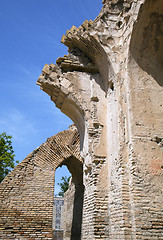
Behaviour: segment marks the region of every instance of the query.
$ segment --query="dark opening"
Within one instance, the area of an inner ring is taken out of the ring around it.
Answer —
[[[57,204],[58,204],[57,209],[52,213],[57,214],[57,212],[55,211],[61,211],[58,214],[63,214],[63,210],[62,213],[61,212],[62,204],[62,200],[58,195],[59,191],[60,191],[58,187],[57,180],[66,175],[70,172],[71,176],[71,177],[68,190],[65,192],[63,200],[64,202],[64,225],[63,222],[61,228],[54,226],[55,222],[54,220],[53,223],[53,240],[64,239],[64,238],[74,240],[80,240],[81,238],[82,225],[83,211],[84,192],[83,177],[83,163],[74,157],[71,157],[62,162],[62,166],[58,168],[55,174],[57,179],[56,179],[54,200],[55,204],[55,209]],[[69,172],[65,170],[68,168]],[[56,218],[57,217],[52,218],[55,220]]]
[[[75,189],[73,207],[72,219],[71,234],[70,239],[73,240],[80,240],[81,238],[82,223],[83,213],[83,208],[84,194],[83,175],[83,166],[82,162],[75,158],[76,157],[72,157],[65,161],[64,165],[65,163],[72,175],[72,181],[74,185]]]

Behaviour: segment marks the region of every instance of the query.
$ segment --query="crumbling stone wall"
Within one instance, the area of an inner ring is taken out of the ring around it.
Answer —
[[[104,0],[102,9],[99,15],[94,21],[85,21],[78,29],[74,26],[63,36],[61,41],[67,46],[69,51],[68,55],[57,59],[56,64],[45,65],[37,83],[51,98],[59,109],[73,120],[78,129],[80,136],[80,148],[82,160],[79,155],[79,138],[77,132],[70,130],[57,135],[47,142],[31,154],[8,175],[1,185],[2,217],[1,238],[20,239],[47,239],[52,237],[52,206],[54,178],[54,171],[59,165],[66,164],[72,174],[74,186],[73,207],[73,214],[71,207],[67,209],[72,220],[67,226],[65,237],[72,239],[88,239],[92,240],[99,239],[163,239],[163,106],[163,4],[162,0]]]
[[[43,144],[29,155],[19,164],[14,169],[3,181],[0,185],[0,239],[4,240],[13,239],[52,239],[52,220],[53,210],[54,188],[54,183],[55,171],[57,167],[67,163],[67,165],[74,178],[74,171],[78,170],[80,175],[81,169],[77,169],[78,163],[78,160],[82,165],[79,148],[80,148],[79,137],[77,130],[69,129],[50,138]],[[75,169],[73,170],[74,163],[74,159],[76,160]]]
[[[81,144],[81,155],[84,161],[83,178],[85,190],[84,197],[82,232],[82,239],[163,239],[163,233],[163,145],[163,71],[163,0],[104,0],[102,10],[94,22],[86,20],[78,29],[74,26],[63,36],[61,41],[68,47],[68,55],[57,59],[56,64],[45,65],[37,83],[51,98],[59,109],[73,120],[79,131]]]
[[[71,239],[71,232],[73,221],[73,210],[74,202],[75,190],[75,186],[71,179],[70,181],[69,188],[65,193],[64,196],[65,203],[64,204],[64,217],[65,215],[64,222],[64,240],[68,240]]]

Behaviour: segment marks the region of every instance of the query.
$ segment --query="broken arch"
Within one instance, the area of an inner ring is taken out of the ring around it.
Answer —
[[[52,219],[53,209],[54,187],[55,170],[63,164],[67,166],[72,175],[75,188],[74,201],[74,210],[72,216],[72,223],[70,231],[71,237],[76,236],[80,239],[82,218],[82,207],[84,190],[82,172],[82,166],[83,164],[80,155],[80,146],[79,135],[76,129],[70,129],[59,133],[49,139],[25,158],[21,163],[17,165],[11,173],[5,178],[0,187],[0,194],[1,198],[0,201],[1,209],[0,213],[3,226],[3,231],[0,232],[0,237],[4,238],[9,235],[11,240],[19,237],[30,238],[36,238],[45,239],[52,238]]]

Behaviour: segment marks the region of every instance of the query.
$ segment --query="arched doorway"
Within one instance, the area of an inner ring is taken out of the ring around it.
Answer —
[[[25,158],[21,163],[17,165],[14,169],[4,180],[1,184],[0,189],[1,196],[0,203],[0,216],[3,224],[3,228],[0,232],[0,238],[3,239],[7,236],[11,239],[17,239],[23,237],[27,239],[33,238],[46,239],[52,239],[52,218],[53,212],[54,190],[54,180],[55,170],[60,166],[64,164],[67,165],[72,174],[75,188],[74,195],[74,199],[72,205],[72,220],[72,224],[70,230],[70,239],[80,239],[82,211],[83,191],[81,191],[82,187],[82,161],[80,155],[80,146],[79,135],[76,129],[70,129],[59,133],[49,139]],[[79,224],[75,225],[79,219],[80,219]],[[78,236],[78,238],[72,237],[74,236]]]
[[[56,135],[57,136],[51,144],[53,150],[55,155],[54,160],[55,172],[59,167],[66,166],[71,174],[70,186],[68,190],[64,196],[64,222],[63,226],[64,234],[64,239],[81,239],[82,218],[83,212],[84,187],[83,182],[83,163],[80,157],[80,150],[79,152],[80,146],[79,135],[76,129],[74,130],[68,130],[63,132]],[[53,230],[53,239],[58,240],[57,235],[57,231]]]
[[[64,160],[61,164],[62,165],[66,165],[70,172],[72,177],[71,177],[70,181],[69,188],[64,195],[64,225],[63,223],[64,231],[64,238],[65,240],[72,239],[76,240],[81,239],[82,220],[83,214],[83,205],[84,195],[83,174],[83,163],[78,159],[73,156],[71,156],[71,157]],[[53,239],[56,240],[56,236],[54,236]]]

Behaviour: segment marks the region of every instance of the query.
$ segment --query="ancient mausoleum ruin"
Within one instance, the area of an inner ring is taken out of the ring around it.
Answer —
[[[69,239],[71,235],[74,235],[74,239],[81,234],[82,210],[84,193],[83,180],[82,175],[83,163],[80,154],[80,144],[78,131],[74,127],[70,127],[70,129],[62,132],[50,138],[43,144],[26,157],[3,181],[0,185],[0,239],[5,240],[14,239],[52,239],[52,229],[60,229],[65,224],[66,228],[63,234],[68,235]],[[65,198],[66,203],[64,207],[67,217],[62,225],[53,228],[53,224],[54,198],[54,186],[55,170],[61,165],[66,165],[71,173],[72,174],[73,182],[68,192],[66,193]],[[75,232],[73,234],[71,230],[75,228]],[[77,231],[75,225],[79,226]]]
[[[102,10],[94,21],[85,21],[78,29],[74,26],[63,35],[61,42],[68,47],[68,55],[58,58],[55,64],[45,65],[36,83],[46,92],[61,111],[71,118],[78,130],[74,128],[62,132],[51,138],[32,153],[7,176],[1,185],[1,212],[0,239],[52,239],[52,223],[54,180],[55,169],[65,163],[72,174],[72,186],[65,195],[65,212],[64,239],[85,240],[106,239],[110,240],[141,239],[147,240],[163,239],[163,0],[104,0]]]

